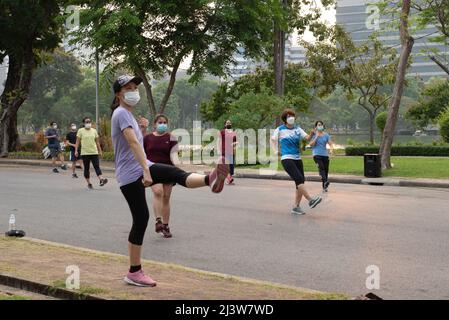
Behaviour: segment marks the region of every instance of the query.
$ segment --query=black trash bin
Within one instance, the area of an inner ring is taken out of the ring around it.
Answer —
[[[381,177],[382,174],[381,169],[381,155],[379,154],[364,154],[364,176],[370,178],[374,178]]]

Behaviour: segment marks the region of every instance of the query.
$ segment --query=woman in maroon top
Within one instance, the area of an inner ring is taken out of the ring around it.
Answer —
[[[178,154],[178,141],[168,130],[168,117],[162,114],[160,114],[155,117],[154,124],[154,131],[146,135],[144,133],[144,149],[148,160],[157,163],[172,165],[179,163]],[[172,237],[169,226],[170,208],[170,198],[173,186],[173,184],[158,184],[151,186],[153,193],[153,208],[156,219],[155,230],[158,233],[162,233],[165,238],[168,238]],[[142,129],[146,131],[146,127],[142,125]]]

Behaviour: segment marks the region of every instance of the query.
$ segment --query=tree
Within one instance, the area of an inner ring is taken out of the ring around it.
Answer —
[[[258,93],[249,92],[244,94],[237,100],[232,103],[231,104],[228,112],[222,115],[216,122],[216,127],[223,127],[224,121],[230,119],[235,127],[243,130],[251,128],[256,130],[272,124],[274,119],[281,113],[284,108],[283,99],[266,91],[268,90],[263,90],[262,92]]]
[[[320,98],[321,97],[315,97],[312,101],[310,109],[311,114],[307,115],[309,118],[323,121],[328,128],[333,128],[337,133],[341,127],[345,130],[355,130],[360,126],[368,127],[370,125],[366,120],[366,116],[363,109],[358,106],[357,102],[351,102],[345,93],[345,90],[339,85],[329,96]]]
[[[411,2],[411,7],[419,14],[416,20],[418,29],[424,29],[430,26],[436,27],[440,34],[430,39],[430,40],[434,42],[446,43],[446,42],[449,37],[449,4],[447,0],[421,0]],[[429,58],[433,61],[444,71],[449,75],[449,69],[439,57],[438,50],[429,53]]]
[[[369,41],[360,45],[356,45],[348,34],[339,25],[328,30],[326,37],[314,44],[302,42],[306,50],[307,61],[314,71],[314,77],[315,85],[319,88],[318,93],[321,97],[335,90],[337,85],[342,86],[350,100],[356,99],[359,106],[368,113],[370,129],[370,143],[374,143],[375,118],[379,110],[385,108],[391,96],[382,88],[389,84],[393,83],[396,66],[396,50],[389,48],[385,48],[375,35],[371,37]]]
[[[222,114],[229,114],[232,108],[234,112],[236,106],[240,106],[243,104],[238,104],[231,108],[231,104],[240,99],[243,95],[251,93],[255,95],[263,93],[267,95],[275,95],[274,88],[274,70],[258,68],[254,73],[243,76],[233,83],[223,83],[213,95],[209,101],[201,104],[201,114],[205,120],[214,122],[221,118]],[[288,64],[285,70],[285,89],[284,96],[280,98],[283,102],[284,107],[289,106],[293,107],[298,111],[307,111],[312,97],[312,92],[310,75],[301,64]],[[272,123],[279,116],[280,112],[271,119]],[[262,113],[262,108],[258,111],[256,107],[253,112]],[[255,106],[257,107],[256,101]]]
[[[437,80],[429,82],[425,87],[417,103],[410,106],[406,113],[406,117],[412,120],[422,129],[431,123],[435,123],[440,114],[446,107],[449,103],[449,82],[444,79],[437,79]]]
[[[14,151],[20,144],[17,128],[17,112],[27,98],[30,88],[33,72],[40,63],[42,51],[50,51],[57,47],[60,42],[63,31],[63,25],[59,19],[62,5],[64,1],[45,0],[37,1],[15,0],[1,0],[0,5],[0,29],[2,30],[0,38],[0,62],[8,56],[8,73],[4,90],[0,98],[0,157],[6,157],[9,151]]]
[[[76,35],[75,41],[96,49],[103,60],[111,64],[122,64],[143,78],[151,116],[164,111],[175,84],[177,72],[182,61],[191,55],[191,63],[188,71],[192,82],[197,82],[206,73],[218,76],[224,76],[228,65],[233,61],[233,54],[239,46],[243,46],[248,57],[260,57],[266,44],[272,39],[272,22],[275,18],[274,13],[278,11],[279,4],[264,1],[194,0],[181,2],[176,0],[132,1],[115,0],[83,1],[74,1],[83,6],[80,15],[81,26]],[[156,106],[151,80],[165,75],[169,74],[169,82],[160,104]]]
[[[187,79],[181,79],[177,81],[175,88],[174,86],[172,95],[176,96],[178,109],[180,113],[179,117],[180,125],[186,126],[188,119],[194,120],[198,113],[199,117],[199,109],[202,102],[208,101],[213,94],[217,90],[218,84],[216,81],[208,80],[202,80],[195,84],[189,83]],[[165,92],[168,85],[168,81],[164,81],[156,86],[154,92],[162,97]],[[170,110],[169,106],[166,113]]]
[[[409,65],[409,59],[414,43],[414,38],[409,33],[409,20],[411,0],[403,0],[400,21],[401,52],[398,64],[394,88],[390,105],[389,105],[387,121],[383,132],[381,145],[379,151],[381,155],[381,164],[383,169],[387,169],[391,168],[391,163],[390,159],[392,146],[398,117],[400,104],[404,89],[406,72]]]
[[[376,125],[378,128],[380,132],[384,132],[383,131],[385,127],[388,113],[385,111],[380,113],[379,113],[376,118]]]
[[[281,97],[284,95],[285,85],[285,42],[286,34],[294,29],[301,35],[308,29],[316,36],[322,37],[322,33],[325,29],[319,21],[322,14],[322,10],[316,1],[300,0],[279,0],[284,19],[275,19],[274,24],[273,59],[274,81],[274,90],[275,94]],[[322,7],[326,8],[335,3],[335,0],[320,0]],[[280,120],[278,116],[276,120],[276,125],[278,125]]]
[[[28,124],[32,126],[35,131],[39,129],[50,120],[60,121],[61,117],[57,119],[50,115],[52,108],[57,101],[68,95],[71,90],[76,87],[82,82],[84,75],[82,74],[79,61],[72,55],[57,48],[53,53],[47,54],[47,56],[42,62],[41,66],[37,68],[33,74],[28,98],[21,109],[18,114],[21,119],[25,118],[28,119]],[[64,105],[70,106],[73,103],[68,101],[69,97],[65,98]],[[87,92],[74,98],[81,99],[86,96]]]
[[[444,141],[448,143],[449,143],[449,107],[447,107],[440,115],[438,121],[440,128],[441,135]]]

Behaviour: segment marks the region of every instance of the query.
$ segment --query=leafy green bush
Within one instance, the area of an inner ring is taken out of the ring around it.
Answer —
[[[431,146],[433,145],[418,146],[393,146],[391,152],[391,156],[433,156],[444,157],[449,156],[449,146]],[[362,156],[366,153],[379,153],[379,146],[365,146],[363,147],[347,147],[344,153],[348,156]]]
[[[377,126],[381,133],[383,132],[385,127],[388,115],[389,114],[385,111],[378,114],[375,120]]]
[[[37,152],[41,151],[39,149],[38,143],[34,142],[27,142],[20,147],[20,151],[27,152]]]
[[[440,115],[438,123],[439,123],[440,129],[440,134],[445,142],[449,142],[449,107],[447,107]]]

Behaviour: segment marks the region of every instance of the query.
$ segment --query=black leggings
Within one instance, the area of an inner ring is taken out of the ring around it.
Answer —
[[[229,164],[230,174],[230,176],[234,176],[234,172],[235,168],[234,170],[235,166],[233,162],[232,164]]]
[[[329,163],[329,157],[327,156],[314,156],[313,158],[316,164],[318,165],[319,173],[322,179],[322,184],[324,189],[324,183],[328,181]]]
[[[284,168],[284,169],[288,174],[294,181],[296,186],[297,187],[305,182],[305,178],[302,160],[285,159],[281,161],[281,162]]]
[[[146,200],[145,188],[142,182],[142,176],[139,179],[132,183],[120,187],[121,190],[130,208],[133,220],[132,227],[128,239],[130,243],[141,246],[143,242],[144,236],[149,220],[149,211]],[[153,164],[150,168],[150,173],[153,181],[153,185],[162,183],[165,184],[177,183],[185,187],[187,178],[192,173],[188,173],[174,166],[162,164]]]
[[[97,176],[101,176],[102,174],[102,172],[99,165],[99,156],[97,155],[83,155],[82,158],[84,166],[84,177],[87,179],[91,178],[90,177],[90,162],[92,162],[92,164],[95,170]]]

